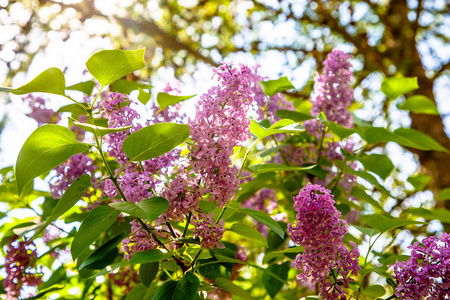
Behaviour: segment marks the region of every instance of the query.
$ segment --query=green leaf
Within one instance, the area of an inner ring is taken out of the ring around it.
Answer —
[[[300,171],[309,170],[315,167],[315,165],[306,166],[306,167],[297,166],[293,166],[281,165],[273,163],[261,163],[263,164],[258,164],[252,165],[248,167],[254,174],[258,174],[277,171]]]
[[[71,250],[72,257],[74,260],[84,251],[102,235],[116,220],[120,214],[120,211],[115,211],[105,205],[101,205],[92,210],[86,218],[81,224],[78,231],[75,235],[72,243]]]
[[[406,99],[406,101],[402,104],[398,106],[398,108],[403,110],[410,111],[414,113],[428,114],[433,115],[439,115],[439,111],[438,111],[434,101],[427,97],[422,95],[415,95]]]
[[[277,116],[283,119],[288,119],[292,120],[296,122],[299,122],[311,119],[315,118],[314,117],[308,114],[303,113],[295,111],[287,110],[277,110],[276,113]]]
[[[262,283],[268,293],[273,300],[279,291],[280,291],[284,284],[284,282],[278,280],[265,271],[262,276]],[[281,264],[270,264],[267,270],[279,276],[285,281],[287,280],[289,269],[290,271],[290,262],[288,261]]]
[[[152,300],[170,300],[174,299],[173,295],[174,297],[175,290],[178,284],[178,281],[167,281],[160,287],[159,288],[156,293],[153,297]]]
[[[450,199],[450,188],[446,188],[442,190],[436,198],[436,200],[446,200]]]
[[[399,128],[394,131],[395,134],[406,139],[411,143],[414,144],[414,148],[425,150],[433,150],[437,151],[448,152],[448,150],[428,135],[416,130],[408,128]]]
[[[147,220],[151,222],[165,212],[170,206],[168,202],[165,198],[159,197],[154,197],[152,198],[146,199],[135,204],[130,202],[114,202],[109,204],[109,206],[122,212],[124,212],[132,216]]]
[[[159,262],[151,262],[147,263],[144,263],[140,265],[139,272],[139,277],[143,285],[150,288],[150,285],[156,277],[158,273],[159,269]]]
[[[425,189],[425,188],[431,180],[432,178],[431,176],[427,176],[423,174],[420,173],[409,177],[408,177],[407,181],[412,184],[415,190],[417,191],[421,191]]]
[[[58,201],[56,205],[52,211],[46,222],[35,235],[36,236],[38,235],[49,225],[75,205],[81,198],[87,188],[91,187],[90,177],[88,174],[84,174],[75,180],[68,188],[63,195]]]
[[[378,181],[373,175],[365,171],[357,170],[355,170],[344,164],[344,162],[337,160],[336,163],[342,167],[345,172],[346,173],[355,175],[361,178],[374,185],[385,194],[390,196],[390,194],[388,190],[381,184]]]
[[[284,238],[284,231],[278,223],[265,213],[251,209],[246,208],[241,210],[244,213],[248,215],[257,221],[263,224],[274,231],[277,234],[282,238]]]
[[[407,261],[411,256],[407,255],[391,255],[386,258],[382,258],[378,259],[379,262],[386,266],[389,266],[396,263],[396,261],[400,261],[399,262],[403,261]]]
[[[117,249],[117,245],[124,239],[126,235],[122,233],[110,240],[104,244],[93,253],[80,265],[78,269],[80,270],[87,266],[88,269],[92,269],[91,265],[92,266],[97,262],[102,261],[106,258],[108,253],[115,249]],[[105,266],[96,268],[97,269],[101,269],[105,267],[110,264],[106,264]]]
[[[72,113],[72,117],[76,118],[77,116],[82,115],[87,115],[87,111],[82,108],[81,106],[84,106],[87,110],[88,106],[86,103],[71,103],[73,104],[66,105],[61,107],[57,112],[59,113],[64,112],[68,112]]]
[[[65,79],[63,73],[57,68],[49,68],[41,73],[30,82],[16,89],[0,87],[0,92],[10,92],[14,94],[19,95],[37,92],[55,94],[65,96]]]
[[[50,124],[41,126],[32,133],[25,142],[18,156],[16,164],[16,177],[19,195],[26,184],[33,180],[36,177],[47,172],[56,167],[74,155],[88,150],[89,146],[77,141],[73,132],[63,126]]]
[[[291,89],[296,89],[293,85],[287,77],[288,76],[285,76],[275,80],[261,81],[259,82],[264,93],[269,96],[271,97],[277,93]]]
[[[68,90],[75,90],[83,92],[84,94],[91,95],[93,90],[95,86],[95,84],[93,81],[89,80],[90,81],[81,82],[65,88]]]
[[[187,272],[178,283],[175,289],[172,299],[175,300],[194,300],[196,296],[200,283],[200,282],[197,276],[192,273],[194,272]]]
[[[295,247],[291,247],[283,250],[277,251],[275,252],[280,253],[294,253],[296,254],[304,252],[304,247],[302,246],[293,246]]]
[[[172,105],[174,105],[178,103],[192,98],[197,95],[179,96],[177,96],[162,92],[161,92],[157,94],[156,102],[157,101],[159,107],[159,111],[161,111],[167,108]]]
[[[361,232],[369,236],[370,237],[372,237],[380,233],[381,232],[376,229],[370,228],[355,225],[351,225],[360,231]]]
[[[49,288],[56,284],[57,284],[63,281],[67,278],[65,266],[63,265],[56,270],[55,270],[49,279],[45,282],[44,282],[40,285],[39,286],[39,290],[41,291]]]
[[[149,221],[153,221],[166,211],[170,206],[168,200],[162,197],[151,197],[153,198],[146,199],[137,203],[138,206],[146,213],[147,217],[146,219]]]
[[[120,127],[114,128],[108,128],[94,125],[85,123],[81,123],[72,118],[69,118],[72,120],[73,124],[77,126],[86,131],[91,132],[100,136],[103,136],[107,134],[119,132],[127,130],[133,127],[131,126]]]
[[[324,124],[341,139],[343,139],[355,133],[356,133],[356,131],[352,129],[350,129],[340,125],[333,122],[328,121],[324,121]]]
[[[407,78],[393,77],[395,78],[391,78],[385,79],[381,85],[381,91],[392,100],[394,100],[400,96],[419,88],[417,80],[417,77]]]
[[[172,254],[167,252],[162,252],[161,250],[155,249],[150,249],[143,251],[134,253],[130,261],[130,265],[135,264],[140,264],[144,263],[157,262],[168,259],[172,257]]]
[[[404,212],[413,215],[422,217],[428,220],[438,220],[442,223],[450,223],[450,211],[446,209],[438,209],[430,210],[422,208],[410,208]]]
[[[144,89],[139,88],[138,91],[139,89],[138,99],[142,104],[146,105],[151,98],[151,94],[150,93],[143,90]]]
[[[362,294],[369,297],[373,299],[383,296],[386,292],[385,288],[383,286],[379,285],[373,285],[366,287],[362,292]]]
[[[253,228],[243,224],[238,223],[234,223],[230,229],[229,230],[236,233],[240,235],[248,238],[252,240],[258,241],[263,243],[266,248],[267,246],[267,241],[266,239],[260,232]]]
[[[89,72],[99,81],[102,86],[105,86],[123,77],[130,73],[145,67],[145,63],[144,58],[145,48],[131,51],[123,50],[104,50],[96,53],[90,57],[86,63],[86,66]]]
[[[382,233],[396,228],[414,224],[425,224],[427,223],[415,221],[402,219],[396,219],[380,215],[375,214],[370,216],[368,220],[368,224],[373,228],[376,229]]]
[[[129,293],[125,298],[125,300],[151,300],[154,293],[155,288],[148,288],[141,283],[139,283],[133,287]]]
[[[373,154],[361,157],[360,157],[359,161],[362,163],[366,170],[370,171],[378,175],[384,180],[385,180],[390,173],[391,173],[394,168],[394,166],[390,159],[385,155],[383,154]]]
[[[242,299],[247,300],[254,300],[254,298],[244,290],[243,289],[227,279],[220,277],[219,277],[215,279],[214,285],[235,295]]]
[[[278,122],[269,127],[269,128],[264,127],[256,122],[257,121],[252,120],[250,124],[250,129],[251,133],[252,133],[260,139],[263,139],[268,136],[280,133],[297,133],[302,132],[305,130],[302,128],[298,128],[299,125],[291,120],[285,120],[279,120],[287,123],[286,121],[290,121],[290,125],[285,126],[281,128],[277,127],[278,126]]]
[[[375,208],[379,209],[379,210],[383,211],[383,208],[380,203],[367,194],[363,189],[358,186],[354,186],[351,191],[351,195],[355,197],[360,200],[370,204],[371,205]]]
[[[110,85],[110,89],[114,92],[118,92],[124,94],[129,94],[133,91],[141,89],[148,89],[148,90],[152,88],[152,85],[148,84],[140,83],[134,81],[130,81],[126,79],[119,79]]]
[[[158,123],[143,128],[133,133],[126,138],[123,143],[122,148],[125,153],[131,161],[141,161],[153,158],[163,154],[173,149],[187,139],[190,130],[188,125],[172,123]]]

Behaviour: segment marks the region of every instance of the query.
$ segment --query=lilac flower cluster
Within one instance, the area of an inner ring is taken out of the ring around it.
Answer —
[[[333,121],[348,128],[352,127],[353,121],[351,114],[347,109],[350,106],[353,99],[353,91],[349,86],[352,75],[351,67],[351,63],[349,62],[350,56],[337,49],[333,49],[324,62],[323,74],[321,75],[317,73],[315,80],[315,99],[312,106],[311,115],[318,116],[322,110],[329,121]]]
[[[202,248],[208,249],[212,249],[216,247],[222,248],[223,247],[220,242],[225,231],[224,226],[224,221],[220,220],[218,225],[213,218],[213,213],[209,214],[201,213],[192,220],[195,226],[194,232],[193,233],[194,237],[201,237],[201,244]]]
[[[56,113],[51,109],[46,108],[45,103],[45,99],[41,97],[36,97],[31,94],[29,94],[25,97],[21,99],[28,104],[31,109],[31,111],[27,116],[36,120],[39,126],[50,123],[57,123],[60,121],[61,117],[59,113]]]
[[[163,190],[162,195],[169,201],[170,207],[164,215],[168,220],[180,221],[190,213],[193,213],[199,209],[198,204],[200,197],[200,192],[199,178],[197,177],[192,178],[187,172],[186,168],[182,168],[177,175],[177,177],[168,183],[167,187]]]
[[[251,69],[241,64],[239,68],[224,64],[213,71],[218,77],[220,84],[211,88],[207,93],[201,96],[196,108],[196,115],[193,120],[189,120],[190,132],[193,144],[190,148],[191,164],[194,172],[200,176],[204,187],[202,193],[211,195],[210,201],[216,201],[219,207],[223,207],[235,194],[238,187],[237,169],[232,166],[230,157],[233,153],[233,147],[239,146],[250,137],[249,127],[250,121],[246,115],[253,100],[253,93],[251,88],[253,84],[253,75]]]
[[[407,248],[412,249],[411,256],[407,261],[399,262],[397,261],[394,266],[394,274],[393,278],[397,281],[398,285],[394,294],[400,299],[409,299],[413,300],[430,299],[449,299],[450,295],[450,235],[444,232],[441,237],[437,238],[433,236],[424,239],[420,245],[418,241]]]
[[[57,199],[61,198],[64,193],[72,182],[73,182],[79,177],[87,173],[92,175],[94,171],[98,168],[90,157],[84,153],[76,154],[60,165],[54,169],[57,174],[55,177],[56,179],[54,183],[50,183],[50,195]]]
[[[122,244],[126,253],[124,257],[128,260],[130,260],[133,253],[142,251],[150,249],[154,249],[158,247],[157,241],[139,224],[137,220],[133,220],[131,223],[132,226],[131,229],[132,234],[122,241]],[[153,228],[147,223],[149,230],[155,230],[156,233],[159,233],[161,231],[157,228]]]
[[[102,102],[104,109],[108,116],[108,124],[109,128],[115,128],[129,126],[133,126],[130,129],[116,133],[112,133],[107,136],[108,150],[109,156],[113,158],[122,166],[126,165],[129,161],[127,156],[123,153],[122,146],[123,142],[128,135],[142,128],[142,125],[134,123],[141,117],[135,110],[130,107],[131,100],[124,95],[119,93],[109,93]],[[130,166],[131,171],[134,166]]]
[[[11,300],[19,298],[22,286],[33,286],[37,287],[42,281],[41,275],[34,270],[33,270],[37,256],[35,245],[32,241],[18,241],[17,236],[13,236],[7,248],[4,267],[7,274],[7,276],[2,282],[4,288],[7,293],[6,299]]]
[[[142,164],[130,163],[128,158],[122,150],[123,141],[132,133],[142,128],[142,125],[134,123],[141,117],[138,113],[130,107],[131,101],[124,95],[117,93],[111,93],[103,100],[103,107],[108,117],[108,123],[110,128],[114,128],[126,126],[131,126],[130,129],[116,133],[109,134],[107,139],[108,147],[108,154],[112,157],[119,163],[121,167],[126,167],[121,175],[117,179],[119,186],[127,200],[131,202],[136,203],[154,196],[154,190],[159,181],[154,178],[154,174],[174,165],[174,162],[180,157],[180,150],[175,150],[153,159],[145,161]],[[148,232],[136,221],[132,221],[132,235],[123,240],[122,244],[126,252],[125,258],[130,259],[133,253],[149,249],[157,248],[158,244]],[[122,197],[111,180],[107,180],[104,185],[104,193],[112,200],[118,199]],[[158,230],[154,227],[156,233],[158,234]]]
[[[314,185],[308,182],[307,186],[302,188],[299,193],[294,199],[294,207],[297,213],[297,224],[289,224],[288,229],[288,233],[295,244],[304,246],[305,250],[295,258],[294,266],[302,272],[296,277],[304,281],[319,282],[320,288],[321,296],[327,299],[346,299],[345,292],[342,287],[348,288],[348,283],[354,280],[348,277],[351,274],[356,275],[359,268],[358,261],[359,253],[355,245],[352,241],[351,244],[354,248],[350,251],[346,248],[343,242],[344,236],[348,231],[348,227],[346,221],[340,219],[341,214],[335,207],[333,197],[327,189],[319,185]],[[335,282],[328,282],[327,279],[330,272],[334,273]],[[341,277],[337,278],[340,273]]]

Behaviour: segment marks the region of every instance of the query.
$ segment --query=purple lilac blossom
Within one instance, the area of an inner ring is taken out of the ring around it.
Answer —
[[[6,298],[8,300],[18,299],[20,296],[20,292],[23,286],[33,286],[37,287],[42,281],[41,274],[37,273],[36,270],[33,270],[37,256],[36,248],[33,241],[17,241],[18,236],[13,236],[10,243],[8,245],[6,252],[5,262],[4,266],[7,276],[2,282],[4,288],[7,293]]]
[[[333,121],[345,127],[350,128],[353,124],[353,120],[351,115],[347,108],[350,106],[353,99],[353,91],[349,86],[352,75],[350,59],[350,56],[337,49],[333,49],[324,62],[324,66],[322,75],[317,73],[315,79],[315,84],[316,84],[314,92],[315,96],[311,110],[312,116],[318,116],[322,110],[329,121]]]
[[[170,207],[164,215],[168,220],[179,221],[183,220],[189,213],[193,213],[199,209],[198,203],[200,198],[200,192],[199,178],[197,177],[192,178],[187,172],[186,168],[182,168],[175,179],[171,180],[163,190],[161,194],[169,201]]]
[[[154,249],[158,247],[158,242],[141,226],[137,220],[133,220],[131,223],[131,230],[132,234],[122,241],[122,243],[125,253],[124,257],[128,260],[130,260],[133,253],[139,252],[150,249]],[[155,236],[167,237],[165,233],[161,231],[161,227],[152,227],[148,222],[144,221],[149,229],[155,232]]]
[[[398,285],[395,291],[395,296],[402,300],[411,299],[411,300],[432,299],[450,299],[450,235],[444,232],[441,237],[437,238],[433,236],[424,239],[421,244],[417,242],[407,248],[411,250],[411,257],[406,261],[396,262],[394,266],[394,274],[393,278],[396,279]]]
[[[342,289],[342,286],[348,289],[348,284],[354,280],[348,277],[351,274],[356,275],[359,268],[358,261],[359,253],[355,244],[351,242],[353,248],[350,252],[343,243],[344,236],[348,231],[348,226],[346,221],[340,219],[341,214],[335,207],[333,197],[327,189],[319,185],[314,185],[308,182],[307,186],[302,188],[299,193],[294,199],[294,206],[296,213],[297,224],[292,223],[288,225],[288,233],[295,244],[303,246],[306,250],[297,256],[294,264],[296,268],[301,270],[301,273],[297,275],[298,279],[305,281],[318,282],[320,287],[321,295],[327,299],[346,299],[345,293]],[[333,271],[336,275],[337,282],[327,282],[328,274]],[[337,278],[340,273],[341,278]]]
[[[57,167],[56,166],[55,170],[57,174],[55,183],[50,183],[50,195],[57,199],[61,198],[64,193],[72,182],[73,182],[79,177],[87,173],[88,174],[92,175],[93,173],[98,167],[94,164],[92,159],[87,155],[83,153],[80,153],[73,156]]]
[[[132,126],[132,128],[119,132],[109,134],[106,138],[108,145],[108,152],[109,156],[115,159],[119,163],[121,167],[125,166],[128,162],[128,157],[123,153],[122,146],[123,142],[128,135],[142,128],[142,125],[134,123],[141,117],[135,110],[130,107],[132,101],[122,94],[118,93],[110,93],[102,102],[104,109],[108,116],[108,124],[109,128],[115,128],[128,126]],[[133,171],[135,165],[131,164],[126,168]]]
[[[205,249],[213,249],[214,247],[223,248],[223,246],[220,242],[225,231],[224,226],[224,221],[220,220],[218,225],[213,218],[214,213],[209,214],[201,213],[195,217],[191,220],[195,227],[193,231],[193,236],[201,238],[201,247]]]
[[[216,201],[218,206],[222,207],[235,195],[239,182],[237,177],[238,169],[232,165],[230,157],[233,153],[233,147],[239,146],[250,137],[249,127],[250,121],[246,115],[253,100],[252,83],[252,70],[241,63],[239,67],[223,64],[213,71],[218,76],[219,85],[211,88],[207,93],[202,95],[196,106],[196,114],[194,120],[189,120],[190,132],[193,144],[190,148],[191,165],[195,173],[201,176],[204,188],[202,194],[211,194],[210,202]]]
[[[26,95],[28,96],[22,98],[23,101],[27,103],[32,110],[27,116],[36,120],[39,126],[50,123],[58,123],[61,119],[60,113],[56,113],[51,109],[46,108],[45,103],[45,99],[41,97],[36,97],[31,94]]]

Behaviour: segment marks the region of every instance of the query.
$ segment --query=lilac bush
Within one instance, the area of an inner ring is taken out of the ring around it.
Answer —
[[[143,49],[130,52],[119,50],[101,51],[88,61],[88,70],[98,82],[94,84],[93,96],[85,95],[78,101],[58,90],[58,94],[75,103],[56,112],[46,107],[44,97],[26,96],[25,101],[34,109],[29,115],[41,125],[24,144],[15,168],[0,170],[2,200],[13,210],[11,203],[36,214],[18,224],[16,220],[0,229],[5,257],[3,286],[7,300],[25,296],[23,286],[37,286],[38,295],[65,298],[82,297],[112,299],[125,295],[127,299],[242,299],[297,299],[317,294],[322,299],[449,299],[449,235],[445,233],[438,238],[432,236],[412,245],[410,258],[394,265],[393,270],[385,263],[393,253],[399,254],[395,244],[399,230],[407,227],[426,234],[426,227],[412,216],[423,208],[393,218],[384,208],[395,192],[388,190],[394,166],[387,156],[380,154],[380,144],[389,141],[420,148],[416,140],[400,133],[383,133],[382,139],[374,141],[371,131],[387,130],[354,123],[351,111],[353,98],[351,56],[335,49],[327,56],[321,73],[316,73],[311,100],[292,99],[285,91],[291,84],[283,86],[262,76],[258,68],[224,63],[212,71],[216,83],[196,101],[194,114],[188,116],[180,112],[185,99],[180,82],[167,83],[155,99],[135,101],[133,91],[150,94],[149,84],[125,80],[125,76],[145,65]],[[49,192],[32,187],[33,178],[47,176]],[[59,270],[49,262],[69,250],[72,262],[60,257],[57,261],[63,264]],[[378,239],[387,234],[393,243],[380,251]],[[129,86],[121,91],[115,83],[118,79]],[[50,249],[44,253],[34,245],[46,244]],[[67,113],[71,115],[68,127],[61,126]],[[117,65],[118,61],[127,60],[130,53],[133,58],[129,64]],[[47,280],[47,271],[57,277]],[[274,93],[264,94],[269,85]],[[44,201],[36,206],[35,198]],[[66,224],[74,228],[65,232]],[[106,64],[95,70],[96,64]]]

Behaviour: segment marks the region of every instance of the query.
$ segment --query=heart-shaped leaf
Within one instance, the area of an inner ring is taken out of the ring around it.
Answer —
[[[30,82],[18,88],[14,89],[10,88],[0,87],[0,92],[10,92],[14,94],[19,95],[37,92],[55,94],[65,96],[65,80],[64,75],[60,69],[56,68],[49,68],[41,73]]]
[[[173,123],[158,123],[143,128],[133,133],[126,138],[123,143],[122,148],[125,154],[129,157],[131,161],[141,161],[150,159],[158,156],[170,151],[183,142],[184,142],[189,135],[190,130],[188,125]]]
[[[96,53],[90,57],[86,63],[86,66],[89,72],[99,81],[102,86],[105,86],[123,77],[132,72],[145,67],[145,63],[144,58],[145,48],[130,51],[124,50],[104,50]]]
[[[19,195],[24,186],[36,177],[47,172],[56,167],[74,155],[88,150],[90,146],[77,141],[73,132],[66,128],[59,125],[50,124],[41,126],[37,129],[28,137],[19,153],[16,163],[16,177]]]

